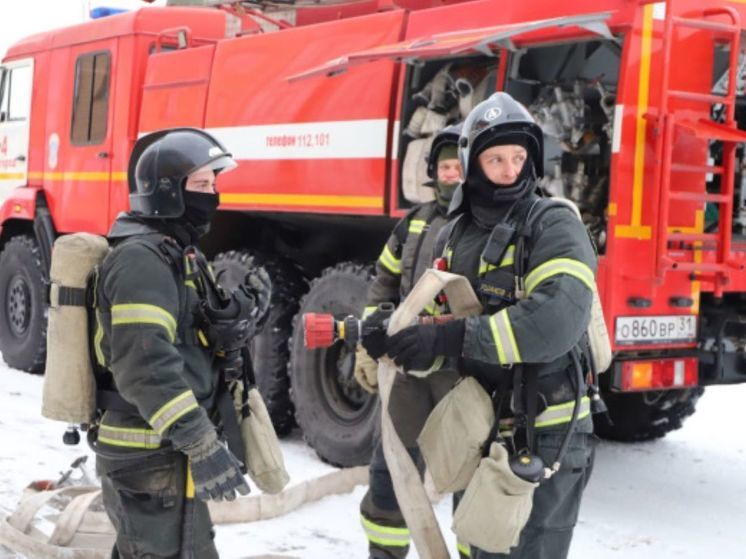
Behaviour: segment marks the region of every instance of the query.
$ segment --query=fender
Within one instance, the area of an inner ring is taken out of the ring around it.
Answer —
[[[17,219],[31,221],[36,217],[36,203],[38,195],[42,191],[41,187],[24,187],[18,188],[4,201],[0,207],[0,235],[6,222],[11,219]]]
[[[33,222],[33,230],[40,247],[43,267],[47,280],[51,261],[51,252],[54,241],[57,235],[42,187],[23,187],[15,190],[11,196],[5,200],[0,208],[0,236],[4,226],[9,220],[16,220]]]

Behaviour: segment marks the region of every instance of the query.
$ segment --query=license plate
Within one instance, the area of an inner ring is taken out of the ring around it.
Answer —
[[[697,316],[690,315],[684,316],[654,316],[616,317],[615,339],[618,345],[696,342]]]

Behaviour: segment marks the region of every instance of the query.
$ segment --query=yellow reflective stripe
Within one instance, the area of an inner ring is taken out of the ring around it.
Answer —
[[[192,465],[191,458],[188,458],[186,476],[185,498],[189,499],[193,499],[195,496],[195,486],[192,473]]]
[[[96,329],[94,337],[94,348],[97,361],[99,365],[104,366],[106,365],[104,355],[101,346],[104,334],[104,331],[101,325],[101,320],[99,312],[97,308],[95,312],[96,325]]]
[[[448,248],[446,252],[446,258],[447,266],[448,270],[450,270],[452,261],[453,251],[451,248]]]
[[[489,318],[490,327],[496,349],[498,355],[498,359],[501,364],[506,364],[521,363],[521,358],[511,324],[507,309],[503,309]]]
[[[427,313],[433,316],[439,316],[441,313],[439,306],[436,302],[433,302],[425,307],[423,310]]]
[[[460,555],[467,557],[470,557],[470,546],[467,544],[457,540],[457,549]]]
[[[546,427],[566,423],[571,421],[575,401],[571,401],[563,403],[549,406],[540,414],[536,417],[535,427]],[[582,397],[579,411],[578,420],[585,418],[590,414],[590,399],[587,397]]]
[[[377,310],[377,306],[368,306],[364,309],[362,318],[364,319],[371,315],[371,314]]]
[[[549,406],[540,414],[536,418],[535,427],[546,427],[571,422],[575,400],[565,402]],[[504,418],[499,420],[499,432],[505,436],[512,436],[512,427],[514,422],[514,418]],[[589,397],[582,397],[579,410],[578,420],[585,418],[590,414],[590,401]]]
[[[478,272],[479,275],[482,276],[488,272],[495,269],[512,265],[514,263],[515,249],[515,245],[509,245],[506,250],[504,255],[500,262],[499,266],[487,263],[484,259],[480,258],[480,266]]]
[[[485,275],[488,272],[497,268],[496,266],[488,263],[482,259],[480,257],[480,264],[478,272],[478,275],[481,276]]]
[[[401,275],[401,264],[400,260],[395,258],[388,246],[389,245],[385,245],[383,250],[379,258],[379,262],[392,273],[397,275]]]
[[[418,234],[422,233],[426,226],[427,222],[423,220],[411,220],[408,231],[409,233]]]
[[[501,343],[496,321],[494,315],[489,318],[489,322],[494,344],[495,344],[497,354],[499,363],[505,364],[507,360],[505,354],[502,343]]]
[[[396,547],[405,547],[409,545],[410,533],[408,528],[400,528],[381,525],[373,522],[361,515],[361,523],[364,530],[369,541],[378,545]]]
[[[550,260],[542,264],[530,272],[525,279],[526,291],[529,294],[542,282],[556,275],[563,274],[569,275],[576,278],[592,291],[594,289],[595,281],[594,273],[589,266],[577,260],[565,258],[559,258]]]
[[[168,402],[155,412],[148,422],[157,433],[161,434],[177,420],[188,412],[198,407],[198,403],[191,390],[187,390],[174,398]]]
[[[515,249],[516,249],[515,245],[509,245],[501,261],[499,267],[503,267],[511,265],[514,263]]]
[[[98,431],[98,441],[114,446],[151,449],[159,448],[161,445],[161,436],[149,429],[145,428],[131,428],[115,427],[101,424]]]
[[[320,195],[283,193],[221,193],[221,203],[235,205],[247,205],[253,207],[258,205],[267,206],[303,206],[349,208],[365,208],[382,210],[384,206],[384,198],[377,196]]]
[[[201,344],[205,347],[209,347],[209,343],[203,331],[202,330],[198,330],[197,332],[197,336]]]
[[[119,325],[144,324],[152,324],[162,326],[167,332],[171,341],[175,341],[176,321],[172,315],[164,309],[155,305],[147,304],[120,304],[113,306],[111,311],[112,317],[112,326]]]
[[[186,280],[185,282],[185,286],[189,287],[196,290],[196,286],[193,280]]]

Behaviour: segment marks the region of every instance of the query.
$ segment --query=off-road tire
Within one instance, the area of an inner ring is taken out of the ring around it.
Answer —
[[[47,290],[39,246],[33,237],[26,235],[19,235],[8,240],[0,254],[0,351],[6,363],[16,369],[37,373],[43,372],[46,355],[47,311]]]
[[[380,409],[379,398],[364,391],[353,377],[354,349],[350,350],[341,342],[336,342],[332,347],[309,350],[304,347],[302,314],[310,312],[332,313],[338,320],[350,314],[362,316],[368,287],[372,281],[372,267],[345,261],[325,270],[321,276],[313,280],[308,292],[301,301],[299,312],[294,321],[290,367],[291,393],[295,406],[297,422],[303,430],[304,438],[323,460],[337,466],[347,467],[368,464],[380,429]]]
[[[696,402],[705,391],[702,387],[654,392],[628,393],[607,393],[602,396],[608,408],[612,424],[600,415],[595,418],[595,431],[601,437],[606,439],[627,442],[645,441],[663,437],[670,432],[681,428],[684,420],[695,412]]]
[[[293,405],[289,393],[289,381],[287,367],[289,356],[288,341],[291,335],[293,318],[298,310],[298,301],[306,287],[306,283],[297,269],[291,263],[279,258],[272,258],[262,254],[248,251],[230,251],[216,255],[213,266],[218,282],[226,288],[232,288],[242,281],[247,271],[256,265],[264,267],[272,281],[272,294],[270,311],[261,331],[252,339],[250,346],[258,387],[265,401],[276,432],[280,436],[288,434],[295,425]]]

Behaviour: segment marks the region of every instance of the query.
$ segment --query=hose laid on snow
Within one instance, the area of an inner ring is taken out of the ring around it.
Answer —
[[[105,559],[109,558],[114,539],[114,529],[105,513],[91,510],[91,505],[100,499],[100,488],[96,486],[70,486],[52,490],[32,493],[24,497],[14,512],[0,519],[0,544],[31,559]],[[358,485],[368,484],[368,471],[365,466],[335,471],[291,486],[277,495],[260,494],[243,497],[231,502],[209,502],[210,513],[215,524],[245,523],[274,518],[288,513],[305,504],[313,502],[327,496],[348,493]],[[33,525],[39,510],[56,498],[71,499],[57,518],[53,532],[50,537]],[[294,559],[289,556],[263,555],[246,559]]]

